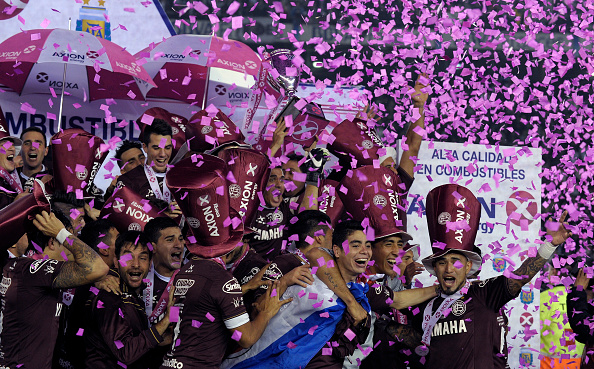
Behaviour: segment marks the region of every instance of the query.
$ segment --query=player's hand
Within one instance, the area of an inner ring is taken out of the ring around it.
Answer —
[[[313,284],[314,280],[309,263],[295,268],[281,278],[282,282],[287,286],[298,285],[305,288],[309,285]]]
[[[268,268],[269,268],[270,264],[267,265],[260,269],[260,271],[250,279],[250,281],[245,284],[241,286],[242,290],[242,294],[244,294],[251,290],[255,290],[261,287],[265,286],[269,287],[273,282],[269,280],[263,280],[264,275],[265,275]]]
[[[555,247],[565,242],[567,238],[571,237],[572,233],[567,230],[565,226],[569,223],[564,222],[569,212],[564,211],[558,223],[557,222],[553,222],[552,218],[549,218],[545,225],[547,229],[547,238]]]
[[[65,228],[61,221],[56,218],[55,214],[44,211],[40,214],[36,214],[35,219],[34,218],[33,223],[38,230],[39,230],[45,235],[49,237],[55,238],[61,230]]]
[[[120,279],[119,278],[112,275],[106,275],[106,276],[96,282],[95,283],[95,287],[99,289],[104,290],[108,292],[111,292],[117,295],[121,295],[120,283]]]
[[[280,148],[284,142],[284,140],[288,133],[288,131],[286,128],[286,124],[283,116],[279,122],[274,132],[273,131],[273,136],[271,146],[276,146]]]
[[[415,276],[422,273],[425,269],[423,265],[417,262],[413,262],[406,266],[406,267],[404,271],[405,280],[407,285],[411,283],[414,277]]]
[[[164,213],[171,218],[175,219],[182,215],[182,212],[179,206],[176,201],[172,201],[169,205],[167,209]]]
[[[418,77],[414,88],[414,92],[411,96],[414,106],[419,108],[424,106],[428,98],[429,94],[421,91],[422,89],[426,87],[426,84],[422,84],[424,79],[427,84],[426,80],[428,80],[428,76],[425,72]]]
[[[260,314],[266,314],[270,318],[274,316],[284,304],[290,303],[293,299],[291,298],[283,300],[280,300],[280,297],[278,293],[279,285],[279,281],[275,281],[268,289],[266,293],[263,298],[258,300],[254,305],[255,310]]]
[[[356,119],[360,119],[365,121],[369,120],[373,120],[376,117],[377,113],[377,108],[372,106],[371,107],[369,103],[367,104],[366,104],[362,111],[359,111],[356,115]]]
[[[357,325],[359,324],[366,319],[368,314],[366,310],[357,302],[356,301],[351,304],[347,306],[347,311],[350,313],[354,320],[354,324]]]
[[[590,280],[590,278],[588,278],[584,272],[583,268],[581,268],[578,273],[577,277],[575,281],[574,286],[579,287],[577,286],[582,286],[583,290],[586,290],[589,284]]]

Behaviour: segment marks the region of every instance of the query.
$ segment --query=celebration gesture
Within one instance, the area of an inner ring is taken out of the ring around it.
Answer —
[[[565,222],[568,212],[564,211],[558,223],[553,221],[552,218],[549,218],[545,225],[547,229],[547,234],[546,239],[556,246],[557,246],[565,242],[567,238],[571,237],[572,233],[567,230],[566,227],[567,223]]]
[[[418,77],[414,87],[414,92],[411,96],[413,103],[415,107],[423,107],[428,99],[429,94],[420,90],[428,86],[422,82],[428,83],[428,76],[425,72]]]

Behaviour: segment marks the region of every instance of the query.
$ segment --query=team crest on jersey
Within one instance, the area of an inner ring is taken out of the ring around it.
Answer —
[[[493,269],[498,272],[503,272],[507,266],[507,262],[506,261],[501,254],[497,254],[493,257],[492,266],[493,264]]]
[[[451,306],[451,310],[452,314],[458,317],[463,316],[466,311],[466,305],[463,301],[459,300],[458,300]]]
[[[523,286],[520,295],[520,299],[523,304],[529,304],[533,303],[534,299],[534,291],[529,287],[531,286]]]
[[[532,366],[534,359],[533,354],[531,350],[526,348],[522,348],[520,351],[519,357],[520,365],[523,367],[527,367]]]

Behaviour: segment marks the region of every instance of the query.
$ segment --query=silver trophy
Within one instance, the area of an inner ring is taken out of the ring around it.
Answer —
[[[299,112],[294,106],[299,99],[295,96],[300,80],[300,73],[294,76],[289,76],[287,70],[290,67],[295,67],[292,61],[295,56],[289,49],[279,49],[272,52],[267,60],[274,69],[278,72],[278,76],[275,78],[268,74],[268,84],[281,94],[277,100],[278,106],[270,113],[270,117],[278,123],[283,116],[292,115],[294,120],[298,116]],[[280,111],[280,115],[276,113]]]

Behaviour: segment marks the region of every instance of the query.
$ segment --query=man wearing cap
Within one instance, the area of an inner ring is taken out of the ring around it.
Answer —
[[[158,217],[149,221],[144,228],[144,233],[147,237],[153,248],[153,255],[150,269],[146,278],[148,280],[147,285],[143,292],[143,299],[146,313],[150,322],[156,322],[161,315],[165,313],[167,291],[166,288],[172,277],[177,270],[181,268],[184,258],[185,242],[181,230],[177,224],[173,219],[166,217]]]
[[[476,272],[482,263],[482,259],[473,249],[480,220],[481,205],[471,191],[459,185],[447,184],[435,188],[428,193],[426,204],[428,228],[434,254],[423,259],[424,267],[433,275],[437,277],[440,288],[440,295],[419,307],[421,312],[415,318],[416,326],[422,329],[421,343],[415,351],[421,355],[429,353],[426,368],[494,368],[500,364],[494,358],[494,352],[501,352],[504,348],[503,337],[505,333],[498,320],[500,308],[519,294],[523,286],[531,280],[542,268],[559,245],[563,243],[571,234],[566,230],[564,222],[567,212],[563,214],[556,230],[547,229],[546,241],[541,244],[536,255],[527,258],[519,268],[514,271],[512,277],[501,276],[470,284],[468,278]],[[501,335],[496,335],[495,331],[501,331]]]
[[[92,249],[69,232],[70,224],[67,216],[61,214],[59,220],[54,213],[49,214],[45,211],[37,215],[33,223],[40,231],[30,234],[30,243],[44,246],[43,253],[48,258],[36,260],[23,257],[10,260],[4,268],[2,281],[0,285],[2,328],[0,336],[0,366],[7,368],[30,368],[47,369],[51,368],[52,358],[58,330],[59,319],[62,308],[62,289],[71,288],[94,282],[104,277],[108,271],[108,267]]]
[[[5,119],[1,110],[0,111],[0,209],[1,209],[13,202],[20,194],[24,192],[18,173],[14,159],[16,154],[16,150],[15,146],[19,146],[23,143],[19,138],[9,135]]]
[[[43,163],[45,158],[48,154],[47,138],[41,129],[37,127],[30,127],[23,130],[20,137],[23,144],[20,153],[23,161],[23,165],[20,171],[20,178],[24,191],[31,191],[33,184],[33,180],[44,176],[50,174],[49,170]]]
[[[169,313],[174,299],[170,299],[167,310],[162,319],[149,328],[148,320],[140,296],[144,285],[143,280],[148,273],[152,253],[148,246],[149,240],[139,231],[129,231],[118,236],[115,247],[115,263],[120,279],[121,294],[117,294],[103,290],[89,298],[86,305],[88,317],[84,332],[86,348],[85,368],[110,369],[125,365],[131,369],[145,369],[151,365],[149,351],[161,344],[168,344],[165,333],[170,324]]]

